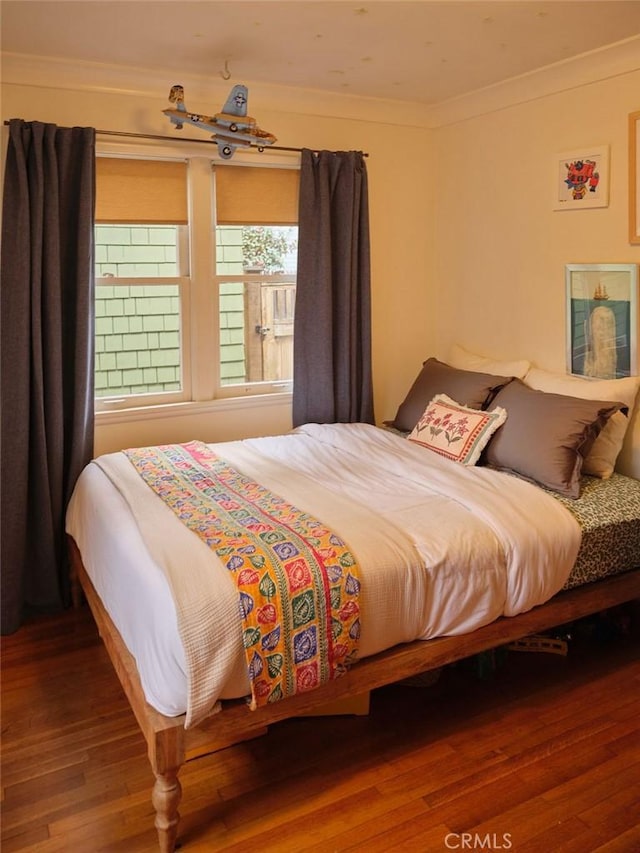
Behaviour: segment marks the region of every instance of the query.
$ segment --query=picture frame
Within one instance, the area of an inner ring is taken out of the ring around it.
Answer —
[[[602,379],[612,379],[638,375],[638,264],[568,264],[565,268],[566,291],[567,353],[567,372],[574,375]]]
[[[629,114],[629,243],[640,246],[640,110]]]
[[[553,209],[558,210],[574,210],[607,207],[609,203],[609,145],[587,146],[564,153],[556,154],[554,160],[554,194]]]

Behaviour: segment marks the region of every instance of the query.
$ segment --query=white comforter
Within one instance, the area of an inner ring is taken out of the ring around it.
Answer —
[[[321,520],[341,536],[359,561],[362,584],[360,658],[401,642],[469,632],[503,615],[515,615],[543,602],[562,588],[576,559],[581,536],[577,522],[561,504],[535,486],[514,477],[482,467],[463,467],[389,432],[361,424],[342,425],[307,425],[288,435],[212,445],[231,465]],[[215,555],[149,490],[123,454],[111,454],[93,462],[81,476],[68,511],[67,530],[74,537],[92,580],[137,663],[148,702],[165,714],[187,713],[187,725],[195,724],[213,709],[218,699],[249,693],[234,582]],[[189,635],[189,624],[197,625],[198,634]]]

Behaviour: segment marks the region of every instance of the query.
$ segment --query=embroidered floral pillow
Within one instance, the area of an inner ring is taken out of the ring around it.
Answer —
[[[490,411],[480,411],[466,407],[457,403],[444,394],[439,394],[432,399],[408,438],[413,441],[450,459],[466,465],[475,465],[478,461],[481,453],[491,437],[508,417],[505,408],[497,407]]]

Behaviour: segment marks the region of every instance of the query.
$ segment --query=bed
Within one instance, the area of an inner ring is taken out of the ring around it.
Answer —
[[[387,429],[364,424],[307,424],[286,435],[207,445],[200,442],[130,450],[97,458],[81,474],[68,510],[67,523],[75,590],[82,588],[145,738],[155,781],[152,796],[161,851],[174,851],[178,831],[179,769],[185,761],[264,732],[270,724],[515,640],[640,596],[640,482],[609,470],[606,476],[583,473],[597,439],[629,411],[624,397],[590,400],[533,389],[518,378],[459,368],[429,359]],[[524,440],[526,452],[514,463],[515,444]],[[285,606],[278,603],[275,587],[290,597]],[[602,444],[590,464],[602,464]]]

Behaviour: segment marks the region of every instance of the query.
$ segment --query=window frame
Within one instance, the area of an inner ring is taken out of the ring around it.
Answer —
[[[174,391],[94,397],[96,415],[102,420],[117,422],[130,416],[149,417],[202,409],[261,401],[277,403],[292,396],[292,381],[280,382],[269,381],[222,384],[220,366],[220,313],[219,284],[233,280],[245,282],[251,279],[265,280],[264,274],[223,275],[217,273],[216,252],[216,221],[214,165],[222,162],[210,148],[203,155],[202,144],[186,141],[173,145],[153,141],[109,142],[97,141],[96,156],[117,156],[129,159],[162,159],[187,161],[188,200],[188,225],[184,227],[188,244],[188,270],[184,266],[184,257],[179,245],[179,277],[96,277],[96,285],[123,286],[177,283],[180,293],[180,348],[181,390]],[[290,153],[245,151],[239,150],[234,153],[235,165],[293,169],[300,167],[299,157]],[[286,280],[296,282],[296,275],[269,275],[269,281]],[[225,168],[234,168],[225,162]]]

